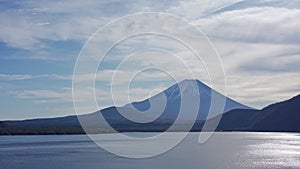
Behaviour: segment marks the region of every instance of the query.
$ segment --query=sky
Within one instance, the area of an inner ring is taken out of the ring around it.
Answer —
[[[290,98],[300,93],[300,21],[300,1],[296,0],[289,1],[279,0],[225,0],[219,1],[203,0],[183,1],[179,0],[139,1],[135,0],[129,1],[104,0],[98,1],[78,1],[74,0],[58,1],[34,0],[22,1],[10,1],[0,0],[0,105],[1,109],[0,120],[37,118],[63,116],[75,114],[73,105],[72,90],[72,78],[76,61],[85,43],[96,31],[120,17],[145,12],[160,12],[180,17],[199,29],[207,36],[214,46],[222,62],[226,79],[226,95],[242,103],[255,108],[261,108],[269,104]],[[148,65],[158,64],[171,71],[181,80],[188,78],[182,66],[180,59],[187,63],[198,79],[209,85],[209,79],[204,66],[195,61],[190,52],[177,43],[165,37],[153,35],[146,35],[130,38],[116,45],[106,56],[98,71],[96,81],[96,94],[99,109],[113,105],[109,91],[111,77],[116,73],[115,90],[117,97],[117,105],[125,104],[131,101],[137,101],[148,97],[168,87],[174,83],[167,74],[156,70],[148,70],[135,76],[129,92],[123,89],[127,84],[130,75]],[[139,28],[130,25],[117,28],[119,34],[125,34],[130,30]],[[123,67],[118,65],[125,58],[132,53],[133,49],[141,49],[140,53],[132,55]],[[80,92],[83,100],[90,89],[83,88]],[[107,36],[100,37],[104,40],[111,39],[118,35],[108,33]],[[144,26],[152,25],[146,19],[142,17]],[[89,75],[80,77],[84,82]],[[192,40],[196,41],[198,37],[193,37]],[[179,58],[174,59],[175,55]]]

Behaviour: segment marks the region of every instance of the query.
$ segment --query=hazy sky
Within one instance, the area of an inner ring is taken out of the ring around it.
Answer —
[[[20,119],[40,117],[50,117],[74,114],[72,99],[72,74],[77,57],[84,44],[91,35],[100,28],[113,20],[126,15],[142,12],[164,12],[184,18],[204,32],[213,43],[222,60],[227,82],[227,95],[240,102],[256,108],[260,108],[271,103],[289,98],[300,93],[300,47],[300,1],[258,0],[248,0],[242,1],[224,0],[216,1],[206,0],[184,1],[175,0],[143,1],[117,1],[113,0],[93,1],[77,1],[71,0],[61,1],[6,1],[0,0],[0,104],[1,108],[0,119]],[[105,107],[112,104],[109,96],[100,93],[108,90],[109,78],[114,72],[114,68],[130,48],[149,47],[163,47],[175,53],[190,63],[194,63],[192,59],[184,58],[189,55],[177,45],[161,37],[137,37],[117,46],[108,54],[104,65],[101,69],[100,81],[97,86],[99,94],[98,99],[100,107]],[[135,102],[169,86],[172,82],[164,80],[164,76],[159,72],[151,71],[139,77],[139,82],[130,91],[130,99]],[[170,62],[170,58],[158,51],[145,51],[140,57],[147,55],[149,60],[159,59],[159,63],[165,63],[184,79],[186,75],[179,69],[175,69],[177,62]],[[126,72],[134,71],[129,64],[121,70],[118,85],[122,85],[126,78]],[[194,71],[199,73],[199,79],[209,84],[205,75],[201,76],[204,71],[201,65],[192,65]],[[126,103],[127,96],[125,91],[119,90],[120,105]],[[138,63],[142,65],[143,61],[149,62],[142,58]],[[84,100],[84,92],[89,90],[83,89],[82,96]],[[109,34],[103,38],[111,38]]]

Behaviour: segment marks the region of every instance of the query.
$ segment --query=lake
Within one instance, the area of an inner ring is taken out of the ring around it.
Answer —
[[[141,159],[132,159],[120,157],[109,153],[95,145],[86,135],[59,135],[37,136],[0,136],[0,169],[98,169],[165,169],[169,168],[174,169],[240,169],[244,168],[249,169],[300,169],[300,134],[296,133],[270,133],[225,132],[221,133],[215,133],[205,144],[198,144],[199,133],[190,133],[181,143],[171,150],[163,154],[151,158]],[[113,134],[104,134],[99,136],[105,138],[109,144],[118,144],[119,147],[126,146],[126,142],[114,139]],[[130,133],[135,136],[144,135],[150,135],[154,133]]]

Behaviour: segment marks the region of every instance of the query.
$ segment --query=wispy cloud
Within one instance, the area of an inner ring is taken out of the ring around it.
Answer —
[[[24,74],[0,74],[0,81],[15,81],[26,80],[30,80],[42,78],[46,78],[56,80],[72,80],[72,75],[65,75],[49,74],[34,75]]]
[[[12,74],[0,74],[0,81],[7,81],[22,80],[26,80],[34,78],[31,76],[33,75],[28,75]]]
[[[33,90],[15,91],[11,91],[10,94],[15,96],[15,97],[23,99],[33,99],[37,101],[38,102],[44,102],[48,101],[49,102],[54,102],[52,101],[59,102],[64,101],[70,102],[72,101],[72,97],[70,94],[70,89],[67,89],[67,88],[60,91],[42,90]]]
[[[132,1],[128,2],[112,1],[90,1],[86,2],[78,1],[68,1],[53,1],[49,2],[45,1],[24,1],[18,2],[19,8],[7,8],[0,13],[1,24],[0,35],[0,40],[8,45],[12,47],[30,50],[34,50],[42,48],[47,48],[48,44],[44,40],[60,41],[73,40],[86,41],[89,36],[102,26],[112,20],[122,16],[138,12],[151,12],[155,11],[162,12],[166,12],[187,18],[193,19],[210,11],[212,11],[237,1],[236,0],[216,1],[213,2],[209,1],[159,1],[150,3],[147,1]]]

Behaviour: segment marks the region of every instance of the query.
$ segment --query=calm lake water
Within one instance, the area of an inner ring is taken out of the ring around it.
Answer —
[[[168,152],[155,157],[144,159],[131,159],[119,157],[109,153],[100,148],[96,145],[85,135],[38,136],[0,136],[0,169],[122,169],[198,169],[240,169],[244,168],[248,169],[287,169],[300,168],[300,134],[294,133],[215,133],[208,142],[199,145],[198,141],[199,133],[190,133],[183,142]],[[127,146],[124,142],[113,139],[113,134],[100,135],[109,141],[111,137],[111,142],[120,146]],[[137,136],[151,134],[149,133],[132,133]]]

